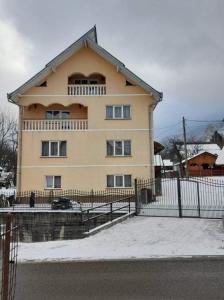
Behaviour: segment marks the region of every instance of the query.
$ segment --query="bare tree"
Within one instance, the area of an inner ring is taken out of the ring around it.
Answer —
[[[165,148],[162,152],[162,157],[165,158],[169,159],[175,163],[181,163],[184,158],[184,156],[181,150],[182,150],[183,146],[183,141],[177,137],[175,136],[171,137],[170,137],[163,142],[162,144],[163,144]]]
[[[0,166],[7,170],[8,171],[13,172],[14,176],[16,173],[16,164],[17,156],[16,158],[17,140],[17,124],[16,120],[13,116],[6,112],[0,111]]]

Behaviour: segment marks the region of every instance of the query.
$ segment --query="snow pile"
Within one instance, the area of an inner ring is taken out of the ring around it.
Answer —
[[[224,255],[224,233],[221,220],[199,219],[158,218],[142,217],[135,217],[113,227],[103,231],[94,236],[79,240],[60,241],[36,243],[20,243],[18,260],[21,262],[33,260],[36,261],[51,261],[58,260],[62,261],[69,260],[89,260],[112,259],[146,258],[157,257],[169,257],[182,256],[205,255]]]

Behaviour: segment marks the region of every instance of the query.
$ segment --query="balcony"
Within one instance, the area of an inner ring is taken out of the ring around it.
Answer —
[[[105,95],[106,93],[106,85],[104,84],[98,84],[94,85],[92,84],[69,84],[68,87],[68,95],[81,96],[98,96]]]
[[[23,120],[22,126],[22,130],[25,131],[83,131],[88,129],[88,120],[66,119],[68,120],[62,119],[64,120],[49,120],[45,119],[43,120]]]
[[[106,93],[106,79],[104,75],[98,73],[94,73],[87,76],[83,74],[79,73],[74,73],[68,77],[68,95],[81,96],[98,96],[105,95]]]

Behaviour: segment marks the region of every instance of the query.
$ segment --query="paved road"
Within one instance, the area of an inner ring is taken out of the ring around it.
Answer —
[[[224,259],[215,259],[159,260],[133,261],[122,261],[88,262],[56,263],[26,264],[18,264],[16,300],[73,300],[77,299],[86,300],[109,300],[113,299],[120,300],[130,300],[134,299],[141,300],[145,299],[162,300],[181,300],[183,299],[194,300],[204,299],[215,300],[224,299]]]

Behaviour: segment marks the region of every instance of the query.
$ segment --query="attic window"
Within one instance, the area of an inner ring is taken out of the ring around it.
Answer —
[[[134,86],[134,84],[133,84],[127,80],[126,81],[126,86]]]
[[[47,81],[43,81],[45,82],[41,82],[41,83],[36,86],[38,87],[47,87]]]

